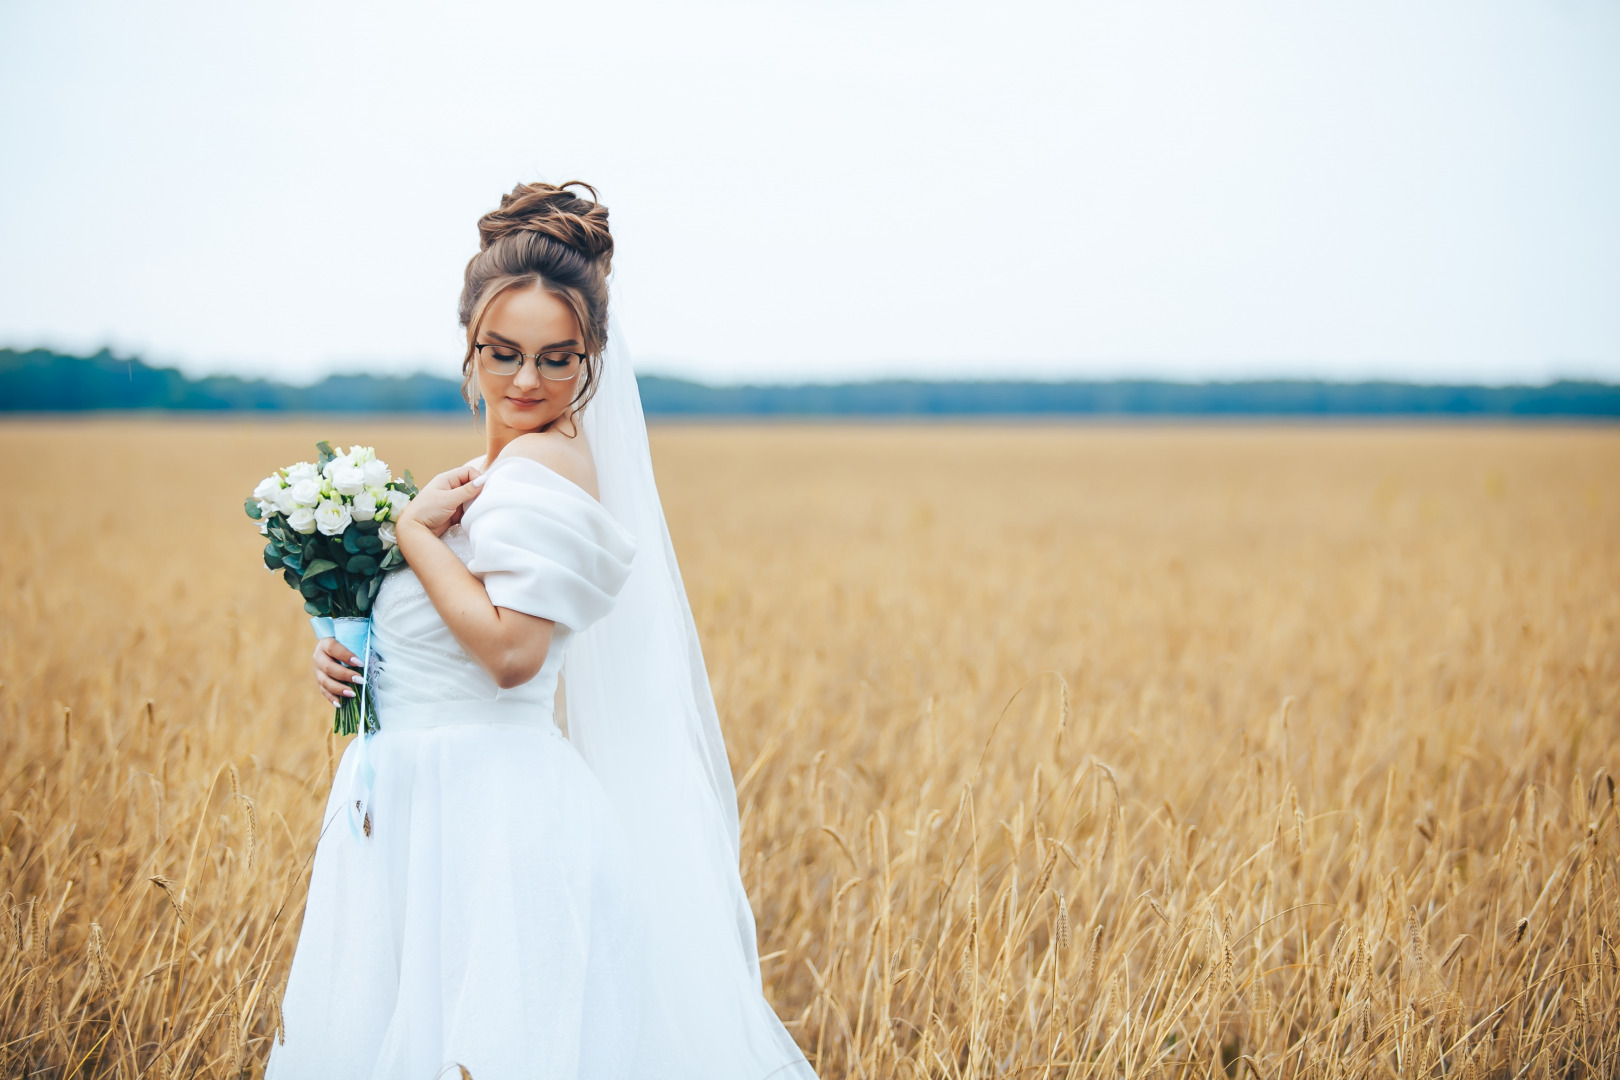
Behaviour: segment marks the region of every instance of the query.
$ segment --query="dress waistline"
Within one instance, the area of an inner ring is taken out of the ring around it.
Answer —
[[[561,734],[548,710],[539,702],[512,700],[466,700],[431,703],[389,705],[379,702],[378,721],[380,732],[389,732],[468,724],[505,723],[523,725]]]

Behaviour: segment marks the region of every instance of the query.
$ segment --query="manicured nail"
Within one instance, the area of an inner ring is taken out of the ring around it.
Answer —
[[[350,689],[345,688],[343,692],[345,696],[350,697],[354,697],[355,695],[354,691]]]
[[[480,474],[472,479],[471,482],[474,486],[481,486],[487,478],[485,474]]]
[[[362,674],[356,673],[351,676],[351,681],[358,684],[364,684],[365,678]]]

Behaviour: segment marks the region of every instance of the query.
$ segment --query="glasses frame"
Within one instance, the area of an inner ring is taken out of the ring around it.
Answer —
[[[521,372],[524,359],[532,360],[538,375],[547,381],[560,382],[571,381],[578,378],[588,358],[586,354],[572,350],[552,349],[532,354],[524,353],[511,346],[496,342],[484,342],[473,345],[482,369],[499,377],[514,377]],[[563,378],[556,378],[547,374],[540,362],[540,358],[545,355],[570,355],[576,357],[577,365],[573,373]],[[485,352],[485,348],[508,350],[517,354],[519,358],[517,370],[509,372],[497,371],[490,367]]]

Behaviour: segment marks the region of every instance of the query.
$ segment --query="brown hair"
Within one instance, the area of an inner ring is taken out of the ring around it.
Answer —
[[[499,208],[479,218],[480,250],[467,263],[459,306],[459,322],[468,332],[463,363],[462,395],[476,412],[475,341],[489,303],[507,289],[533,285],[557,296],[572,308],[583,334],[582,351],[586,354],[573,404],[575,411],[583,408],[599,382],[602,353],[607,343],[608,277],[613,249],[606,208],[599,203],[595,189],[582,181],[570,181],[558,186],[542,183],[520,184],[501,198]],[[575,186],[591,193],[589,201],[566,190]]]

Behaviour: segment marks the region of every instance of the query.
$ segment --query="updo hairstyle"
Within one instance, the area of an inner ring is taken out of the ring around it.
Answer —
[[[613,249],[606,208],[599,203],[594,187],[579,181],[570,181],[559,186],[543,183],[520,184],[501,198],[499,208],[479,218],[480,251],[467,262],[459,305],[459,322],[467,331],[467,348],[464,356],[462,394],[474,411],[478,408],[475,343],[490,301],[508,289],[536,285],[562,299],[573,310],[583,335],[580,351],[586,354],[572,406],[581,410],[597,387],[607,335],[608,299],[607,281]],[[578,187],[590,193],[589,201],[566,189]]]

